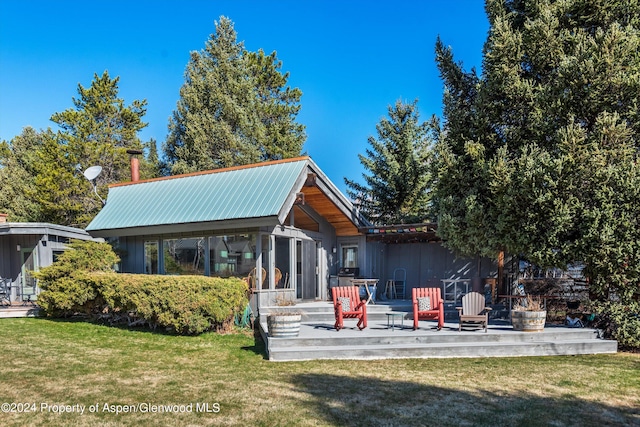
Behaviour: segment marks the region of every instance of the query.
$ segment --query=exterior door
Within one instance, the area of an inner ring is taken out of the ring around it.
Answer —
[[[36,258],[36,252],[32,249],[22,249],[21,253],[22,257],[21,282],[21,297],[22,301],[34,301],[37,297],[36,279],[32,276],[31,272],[36,271],[38,266]]]
[[[303,282],[304,286],[303,291],[303,299],[315,299],[317,296],[317,259],[316,242],[312,240],[305,240],[303,243],[303,254],[304,258],[303,267]]]
[[[299,240],[296,242],[297,270],[297,297],[304,299],[316,299],[317,295],[317,257],[316,242],[313,240]]]

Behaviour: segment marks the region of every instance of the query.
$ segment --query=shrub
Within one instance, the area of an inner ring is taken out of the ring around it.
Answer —
[[[612,301],[606,302],[594,302],[592,308],[596,316],[594,324],[595,327],[604,331],[604,337],[617,340],[621,349],[634,350],[640,349],[640,303],[636,302],[623,303]]]
[[[226,330],[230,328],[236,314],[244,309],[247,303],[247,284],[243,280],[235,278],[225,279],[200,276],[175,276],[124,274],[101,272],[85,272],[59,281],[64,285],[58,286],[69,292],[66,299],[63,291],[49,292],[46,303],[43,307],[47,315],[55,317],[78,313],[84,314],[96,321],[107,321],[111,324],[126,322],[129,326],[147,324],[153,329],[159,327],[181,334],[193,335],[212,330]]]
[[[242,312],[247,303],[247,284],[240,279],[234,278],[227,279],[198,276],[177,276],[122,274],[115,273],[112,268],[119,260],[108,243],[77,241],[69,245],[69,249],[62,254],[55,263],[34,274],[40,281],[41,293],[37,302],[47,315],[53,317],[65,317],[81,313],[95,320],[108,320],[111,324],[125,321],[130,325],[145,323],[153,328],[162,327],[180,334],[197,334],[210,330],[224,330],[230,327],[236,313]]]
[[[93,304],[98,296],[93,288],[85,285],[83,279],[87,272],[105,271],[113,271],[113,266],[120,260],[108,243],[88,241],[72,241],[65,252],[51,265],[33,274],[39,281],[39,285],[42,290],[38,298],[38,305],[49,315],[59,317],[66,317],[80,312],[88,314],[94,310]]]
[[[105,303],[101,316],[109,318],[125,318],[130,322],[142,321],[154,328],[158,326],[182,334],[197,334],[210,330],[227,330],[232,324],[236,313],[242,312],[247,303],[247,283],[237,277],[228,279],[200,276],[171,276],[104,273],[92,273],[87,276],[87,284],[95,289]]]

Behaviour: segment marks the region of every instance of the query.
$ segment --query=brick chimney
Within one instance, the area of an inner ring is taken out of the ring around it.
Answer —
[[[0,223],[6,223],[7,221],[8,214],[2,213],[0,213]]]
[[[135,182],[139,181],[139,160],[138,155],[142,154],[142,150],[131,149],[126,151],[130,156],[131,182]]]

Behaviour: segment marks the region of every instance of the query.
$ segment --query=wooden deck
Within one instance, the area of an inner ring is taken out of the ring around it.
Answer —
[[[325,359],[385,359],[398,358],[499,357],[566,355],[613,353],[617,351],[617,341],[599,339],[597,330],[588,328],[574,328],[552,325],[546,325],[544,332],[536,333],[514,331],[508,319],[491,319],[486,333],[481,329],[465,329],[458,331],[457,313],[454,307],[447,307],[445,327],[440,331],[436,331],[436,321],[420,321],[418,330],[414,331],[410,301],[404,300],[368,305],[368,327],[360,332],[355,321],[345,320],[345,329],[335,331],[332,303],[328,302],[303,303],[287,309],[303,311],[303,318],[299,336],[294,338],[273,338],[268,336],[265,315],[269,308],[263,308],[260,320],[260,332],[265,341],[269,360],[282,361]],[[390,312],[406,312],[402,318],[386,316]],[[396,322],[392,329],[387,323],[391,320]]]

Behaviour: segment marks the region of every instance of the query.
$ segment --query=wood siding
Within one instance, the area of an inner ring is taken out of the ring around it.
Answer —
[[[371,276],[380,278],[379,286],[384,286],[385,281],[393,278],[395,268],[405,268],[407,274],[406,295],[411,295],[411,289],[415,287],[435,287],[442,286],[441,279],[471,279],[477,276],[478,264],[477,259],[460,258],[439,243],[412,243],[384,244],[367,242],[367,248],[369,265],[367,272],[380,271],[379,275]],[[480,278],[493,277],[497,274],[497,266],[495,262],[483,257],[480,264]]]

